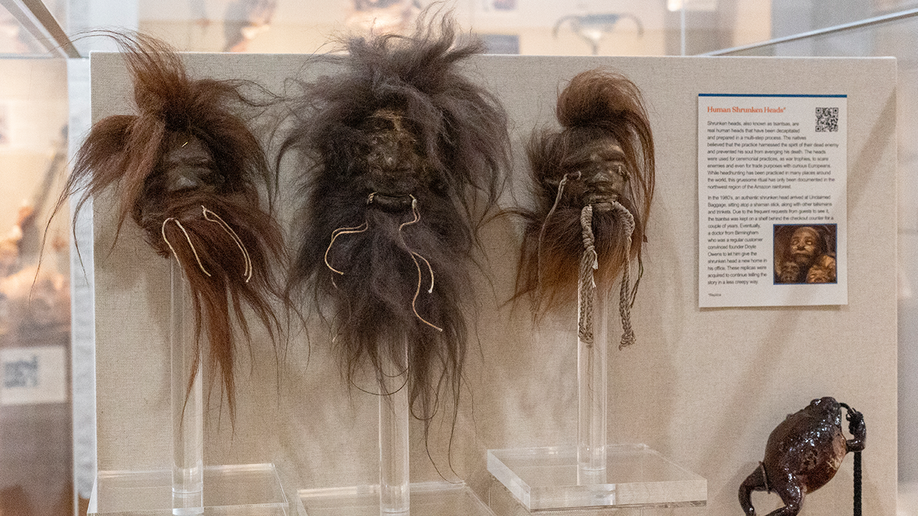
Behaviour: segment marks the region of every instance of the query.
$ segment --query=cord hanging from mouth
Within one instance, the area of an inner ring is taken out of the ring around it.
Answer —
[[[243,255],[244,263],[244,272],[245,282],[247,283],[251,280],[253,273],[253,267],[250,255],[241,239],[228,223],[227,223],[216,213],[202,205],[202,213],[205,220],[219,224],[224,231],[230,236],[239,248]]]
[[[594,341],[593,322],[594,300],[596,285],[593,271],[598,269],[598,259],[594,244],[594,235],[592,229],[592,217],[593,207],[590,203],[582,208],[580,218],[584,248],[581,258],[578,279],[578,338],[591,347]]]
[[[164,220],[161,227],[161,233],[163,238],[176,260],[181,266],[181,261],[179,260],[178,255],[166,235],[166,231],[165,231],[167,223],[171,221],[175,223],[183,233],[194,255],[198,265],[202,272],[210,278],[211,274],[204,267],[187,231],[178,219],[174,217],[169,217]]]
[[[355,234],[367,231],[368,227],[368,222],[366,221],[357,227],[344,227],[336,229],[333,231],[331,240],[326,250],[324,257],[324,263],[331,271],[343,276],[345,273],[336,269],[328,262],[328,255],[335,241],[340,235],[347,234]]]
[[[564,189],[569,179],[573,176],[574,180],[580,179],[581,175],[580,171],[572,173],[566,173],[559,183],[558,187],[558,191],[553,205],[543,221],[540,231],[537,246],[536,258],[537,262],[536,266],[537,270],[537,296],[540,300],[542,289],[542,245],[548,222],[556,210],[562,198]]]
[[[625,259],[622,274],[619,305],[623,331],[619,349],[629,346],[635,342],[635,336],[631,323],[630,312],[631,306],[634,300],[634,293],[637,288],[637,281],[632,289],[630,282],[630,259],[633,234],[635,227],[635,222],[632,213],[616,200],[612,205],[616,212],[618,212],[624,222],[624,229],[627,236],[627,242],[624,249]]]
[[[411,206],[413,219],[400,224],[397,231],[399,240],[402,245],[408,252],[417,270],[418,282],[412,301],[412,311],[420,321],[441,333],[443,329],[428,321],[419,314],[416,307],[416,301],[420,294],[423,281],[423,272],[419,260],[424,262],[429,272],[431,280],[427,293],[432,294],[434,289],[435,277],[432,266],[428,260],[418,253],[408,248],[402,233],[404,227],[417,223],[421,218],[417,206],[417,200],[413,195],[409,195],[412,201]],[[339,228],[333,231],[331,240],[325,252],[324,258],[325,264],[331,271],[343,276],[344,272],[334,268],[329,262],[328,256],[336,239],[341,235],[362,233],[368,230],[370,224],[366,221],[359,226]],[[366,203],[371,205],[378,192],[371,192],[367,198]]]
[[[417,312],[416,305],[416,301],[420,293],[422,282],[422,271],[418,259],[422,260],[427,266],[431,279],[430,288],[426,291],[431,294],[434,288],[434,273],[431,265],[428,260],[418,253],[408,248],[401,231],[406,226],[414,224],[420,221],[420,214],[417,208],[417,200],[412,194],[412,212],[414,216],[413,220],[399,224],[398,233],[401,242],[409,252],[418,272],[418,281],[415,293],[412,300],[412,309],[417,318],[435,330],[442,332],[442,328],[437,326],[426,320]]]
[[[593,303],[596,286],[593,271],[598,269],[598,263],[594,237],[592,230],[592,219],[593,207],[589,203],[581,211],[581,225],[584,248],[579,269],[578,292],[579,303],[578,312],[578,338],[591,345],[594,341],[593,324]],[[613,200],[612,205],[623,224],[627,243],[624,249],[625,257],[621,282],[619,305],[623,333],[618,349],[629,346],[635,342],[635,337],[631,321],[630,312],[633,293],[630,283],[630,251],[632,243],[632,237],[635,226],[633,215],[623,205]]]

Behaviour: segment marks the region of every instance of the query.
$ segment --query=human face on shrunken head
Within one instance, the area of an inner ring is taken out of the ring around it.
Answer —
[[[410,208],[412,195],[416,195],[419,189],[427,186],[429,180],[424,158],[418,147],[416,139],[405,123],[401,114],[390,110],[378,110],[371,116],[366,125],[368,136],[363,185],[373,196],[373,204],[386,211],[402,211]]]
[[[191,135],[181,137],[173,137],[171,148],[164,153],[160,161],[159,168],[164,176],[166,192],[171,193],[192,190],[200,191],[204,190],[214,191],[224,182],[224,178],[217,170],[215,162],[210,152],[201,140]]]
[[[811,227],[805,226],[797,229],[792,235],[790,243],[790,253],[793,261],[802,266],[810,266],[820,253],[821,248],[819,235],[817,231]]]
[[[608,137],[591,141],[569,155],[561,166],[568,177],[575,176],[579,172],[580,181],[574,181],[565,196],[573,204],[579,206],[592,205],[601,210],[611,208],[611,203],[618,200],[623,193],[627,179],[627,169],[624,153],[616,138]]]

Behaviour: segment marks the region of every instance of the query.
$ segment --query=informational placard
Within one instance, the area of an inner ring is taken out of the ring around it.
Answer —
[[[704,307],[823,305],[847,305],[846,223],[847,213],[847,95],[763,95],[699,94],[698,101],[699,245],[699,306]]]

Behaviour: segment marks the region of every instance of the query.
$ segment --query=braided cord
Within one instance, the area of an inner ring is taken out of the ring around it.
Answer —
[[[861,452],[858,451],[854,453],[854,467],[853,478],[854,482],[853,511],[854,516],[862,516],[862,475]]]
[[[592,228],[592,205],[588,204],[582,208],[580,218],[584,248],[581,258],[579,269],[578,288],[578,338],[588,345],[592,345],[594,341],[593,322],[593,304],[596,286],[593,271],[598,268],[597,254],[595,250],[595,240]]]
[[[621,217],[624,223],[624,229],[627,236],[627,244],[624,249],[625,257],[622,275],[619,306],[623,331],[619,349],[632,345],[635,341],[635,337],[631,322],[630,312],[633,295],[630,284],[630,257],[632,242],[632,238],[635,227],[633,215],[619,202],[616,201],[611,204],[615,210]]]
[[[592,230],[592,219],[593,209],[592,205],[585,205],[581,211],[580,219],[584,249],[579,266],[578,287],[578,337],[588,345],[594,342],[593,304],[596,287],[594,273],[598,266],[598,259],[595,247],[595,236]],[[631,322],[631,302],[633,295],[630,279],[630,253],[635,225],[633,216],[624,206],[614,201],[612,205],[623,224],[623,229],[627,235],[624,264],[622,274],[619,305],[623,333],[618,349],[632,345],[635,341],[635,336]]]

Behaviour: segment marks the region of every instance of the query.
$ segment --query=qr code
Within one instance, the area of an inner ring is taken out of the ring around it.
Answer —
[[[38,386],[39,380],[39,367],[38,356],[33,355],[30,360],[17,360],[4,363],[3,374],[3,385],[5,389],[18,388],[34,388]]]
[[[838,132],[838,117],[839,107],[817,107],[815,112],[816,120],[815,132]]]

